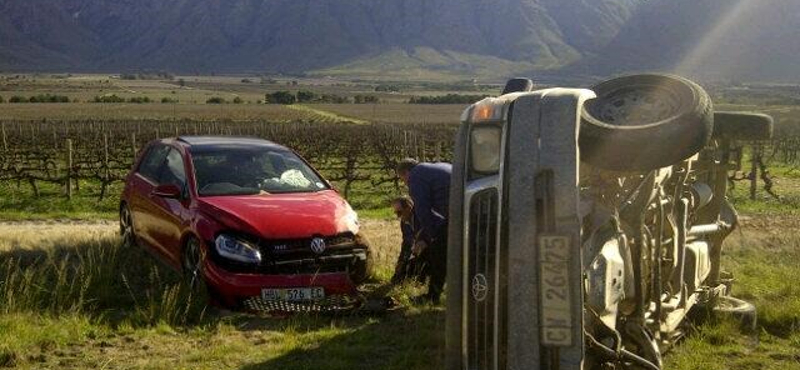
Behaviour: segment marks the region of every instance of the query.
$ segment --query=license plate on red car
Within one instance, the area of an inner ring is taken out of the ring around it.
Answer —
[[[325,295],[324,288],[320,287],[306,287],[302,288],[292,288],[278,289],[268,288],[262,289],[261,294],[262,299],[269,301],[287,301],[291,302],[306,301],[314,301],[324,299]]]

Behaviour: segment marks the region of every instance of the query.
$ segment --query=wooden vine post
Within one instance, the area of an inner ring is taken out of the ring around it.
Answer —
[[[67,199],[72,199],[72,187],[71,183],[73,166],[73,143],[71,139],[66,139],[67,155],[67,159],[66,180],[65,182]]]

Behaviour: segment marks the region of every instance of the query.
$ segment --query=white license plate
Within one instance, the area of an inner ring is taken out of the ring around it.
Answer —
[[[571,311],[571,298],[569,272],[570,250],[570,237],[548,235],[539,237],[539,257],[541,283],[540,292],[542,328],[541,337],[544,346],[572,346],[572,337],[573,319]]]
[[[275,289],[268,288],[262,289],[261,296],[265,301],[286,301],[290,302],[307,301],[314,301],[324,299],[325,295],[324,288],[320,287],[308,287],[306,288],[297,288]]]

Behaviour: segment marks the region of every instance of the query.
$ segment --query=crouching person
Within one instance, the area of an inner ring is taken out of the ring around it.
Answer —
[[[415,231],[418,237],[412,248],[412,255],[419,256],[421,260],[425,261],[430,277],[427,294],[418,298],[438,304],[444,287],[446,274],[449,194],[451,171],[451,165],[447,163],[419,163],[415,160],[409,158],[398,163],[396,170],[398,177],[408,186],[409,192],[414,204]]]
[[[415,278],[419,281],[424,280],[424,263],[419,263],[419,258],[411,253],[417,238],[415,227],[413,208],[413,201],[407,197],[400,197],[393,200],[391,204],[395,214],[400,222],[400,227],[402,235],[402,241],[400,253],[397,260],[394,274],[391,281],[394,284],[398,284],[407,279]]]

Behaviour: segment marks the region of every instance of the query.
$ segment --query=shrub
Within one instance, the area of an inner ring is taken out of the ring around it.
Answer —
[[[266,94],[265,99],[266,97],[266,102],[273,104],[279,104],[290,105],[295,103],[297,99],[293,94],[287,91],[280,91],[270,94]]]
[[[139,104],[148,103],[152,102],[150,98],[145,96],[146,97],[132,97],[128,99],[128,102],[131,103]]]
[[[178,103],[179,101],[178,99],[174,99],[166,97],[165,97],[161,99],[161,103],[166,104],[171,104]]]
[[[357,104],[367,104],[378,103],[380,99],[376,96],[372,95],[355,95],[354,98],[354,102]]]
[[[375,87],[375,91],[378,92],[398,92],[400,91],[400,87],[396,85],[392,85],[382,84]]]
[[[206,102],[206,104],[224,104],[226,103],[225,99],[224,99],[220,97],[211,97],[213,98],[209,98]]]
[[[24,97],[15,95],[16,96],[12,96],[9,100],[9,103],[27,103],[29,100]]]
[[[297,92],[297,102],[303,103],[304,102],[310,102],[316,100],[316,94],[310,91],[302,90]]]
[[[59,95],[43,94],[32,96],[27,100],[32,103],[67,103],[71,100],[66,96]]]
[[[5,98],[4,100],[3,96],[0,96],[0,103],[5,103]]]
[[[118,96],[114,94],[110,95],[95,96],[92,102],[99,103],[124,103],[125,99]]]
[[[244,103],[244,101],[241,97],[237,96],[233,99],[233,103],[236,104],[240,104]]]
[[[352,101],[347,97],[345,97],[332,94],[323,94],[318,100],[320,102],[325,103],[344,104],[349,103]]]

